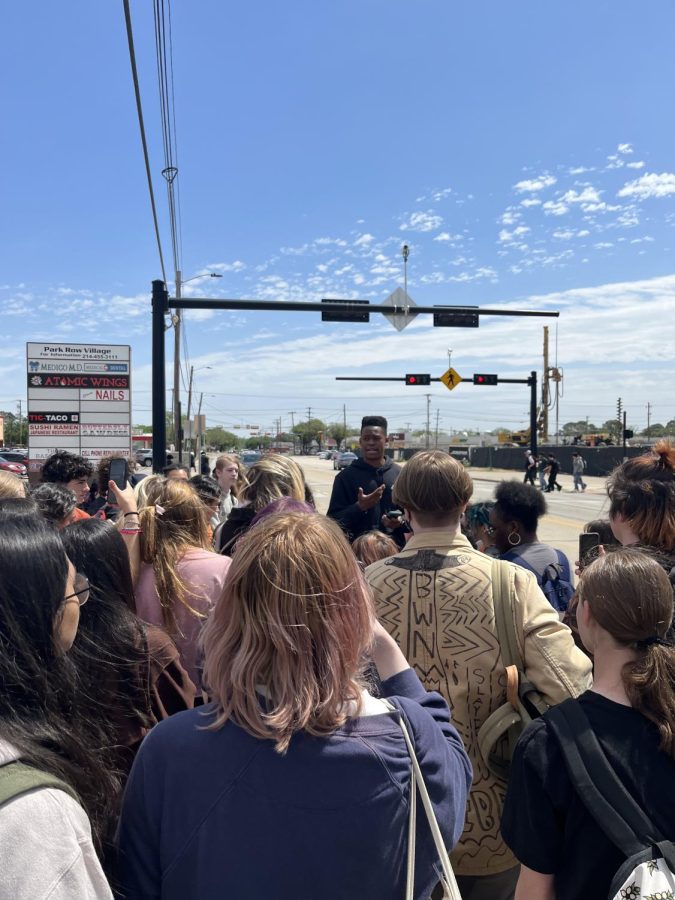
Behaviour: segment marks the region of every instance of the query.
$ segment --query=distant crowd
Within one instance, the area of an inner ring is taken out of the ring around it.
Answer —
[[[0,900],[72,900],[76,898],[290,900],[414,900],[583,900],[675,897],[675,448],[665,442],[619,466],[607,479],[608,518],[587,523],[576,562],[537,537],[549,493],[559,489],[557,460],[525,452],[524,479],[499,482],[492,501],[475,503],[469,470],[441,451],[420,451],[401,467],[386,456],[387,420],[379,415],[362,419],[359,457],[336,475],[326,516],[319,514],[302,467],[288,456],[267,454],[245,469],[237,455],[201,456],[199,475],[177,464],[147,476],[122,456],[90,461],[62,450],[45,461],[38,484],[30,489],[12,473],[0,474]],[[585,492],[583,459],[574,454],[574,490]]]

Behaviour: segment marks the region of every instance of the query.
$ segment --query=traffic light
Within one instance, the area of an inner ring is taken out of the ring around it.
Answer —
[[[405,381],[406,385],[421,386],[429,385],[431,378],[429,374],[405,374]]]
[[[623,430],[623,437],[625,440],[632,439],[634,436],[634,431],[631,429],[627,429],[627,428]]]
[[[473,374],[473,381],[474,385],[497,385],[498,381],[498,376],[495,374],[481,374]]]

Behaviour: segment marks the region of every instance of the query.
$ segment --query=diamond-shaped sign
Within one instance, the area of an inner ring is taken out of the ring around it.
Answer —
[[[462,376],[451,367],[440,377],[441,382],[445,384],[448,389],[453,390],[462,380]]]
[[[398,331],[402,331],[418,314],[412,310],[417,305],[402,288],[398,287],[390,296],[383,301],[382,306],[403,307],[409,306],[410,310],[407,314],[403,313],[384,313],[384,315]]]

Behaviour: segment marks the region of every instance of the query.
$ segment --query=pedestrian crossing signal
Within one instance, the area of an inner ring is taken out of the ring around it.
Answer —
[[[497,385],[498,381],[498,376],[495,374],[473,374],[473,381],[474,385]]]
[[[406,385],[421,386],[429,385],[431,379],[429,374],[405,374],[405,381]]]

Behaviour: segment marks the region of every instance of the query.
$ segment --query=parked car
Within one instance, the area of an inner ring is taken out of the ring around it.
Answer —
[[[341,451],[333,450],[329,452],[329,454],[328,459],[333,460],[337,459],[337,458],[340,454]]]
[[[327,450],[323,450],[318,453],[318,457],[322,459],[328,459],[332,458],[331,453],[331,451]]]
[[[352,462],[358,458],[357,455],[351,452],[343,452],[338,455],[337,458],[333,460],[333,466],[334,470],[340,470],[346,468],[351,465]]]
[[[0,449],[0,453],[5,461],[10,462],[20,463],[27,466],[28,456],[28,451],[21,448],[3,449]]]
[[[245,468],[248,468],[263,457],[261,451],[246,450],[241,453],[240,457],[241,461]]]
[[[27,476],[27,467],[23,463],[9,460],[2,456],[0,456],[0,470],[6,471],[23,478]]]
[[[142,448],[134,451],[134,457],[137,463],[142,466],[152,466],[153,460],[153,448]],[[166,465],[171,465],[174,461],[174,453],[166,449]]]

